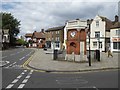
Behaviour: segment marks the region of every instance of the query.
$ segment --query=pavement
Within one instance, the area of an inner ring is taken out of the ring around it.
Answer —
[[[109,57],[108,59],[107,54],[107,53],[102,52],[101,54],[101,58],[100,62],[93,60],[92,59],[91,66],[89,66],[88,62],[81,63],[75,62],[63,61],[53,60],[53,54],[47,54],[45,53],[47,52],[42,49],[35,49],[35,53],[25,62],[23,66],[28,68],[31,69],[38,71],[53,72],[76,72],[89,71],[104,70],[113,69],[117,69],[119,68],[118,61],[120,53],[113,53],[113,57]],[[49,50],[48,51],[49,53]]]

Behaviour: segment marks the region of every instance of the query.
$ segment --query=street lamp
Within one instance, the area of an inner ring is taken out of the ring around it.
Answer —
[[[89,66],[91,66],[91,56],[90,43],[90,34],[91,34],[89,29],[87,27],[86,30],[89,40],[89,59],[88,57],[89,61]]]

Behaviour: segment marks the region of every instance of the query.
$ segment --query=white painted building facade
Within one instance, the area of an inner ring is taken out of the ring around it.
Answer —
[[[91,50],[96,50],[105,51],[105,49],[109,46],[110,42],[110,31],[108,30],[106,30],[106,21],[102,19],[104,18],[105,20],[105,17],[102,17],[98,15],[96,15],[92,22],[90,26],[90,46]],[[88,44],[89,40],[87,36],[87,50],[89,50],[88,46],[89,42]]]
[[[111,29],[110,35],[111,47],[111,51],[114,52],[120,52],[120,28],[115,28]]]

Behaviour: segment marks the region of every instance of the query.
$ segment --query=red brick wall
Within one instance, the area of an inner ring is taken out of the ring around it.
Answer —
[[[68,32],[67,32],[67,54],[72,54],[73,51],[76,55],[79,55],[80,54],[80,43],[82,41],[82,42],[84,41],[85,42],[84,50],[85,50],[84,52],[84,54],[86,54],[86,33],[85,30],[80,30],[80,31],[77,31],[76,29],[68,30]],[[71,32],[75,31],[76,33],[75,37],[72,37],[70,36]],[[73,44],[72,43],[73,43]],[[72,45],[71,44],[72,44]]]

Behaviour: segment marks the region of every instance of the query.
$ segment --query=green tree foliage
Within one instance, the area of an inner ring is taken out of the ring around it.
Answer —
[[[2,29],[9,29],[10,31],[9,30],[10,38],[10,43],[12,46],[15,42],[16,40],[15,36],[16,37],[20,31],[19,29],[20,29],[19,25],[20,27],[20,21],[19,21],[10,13],[0,13],[0,16],[2,16]]]
[[[16,39],[16,44],[19,45],[25,45],[27,43],[22,39],[18,39],[17,41]]]

